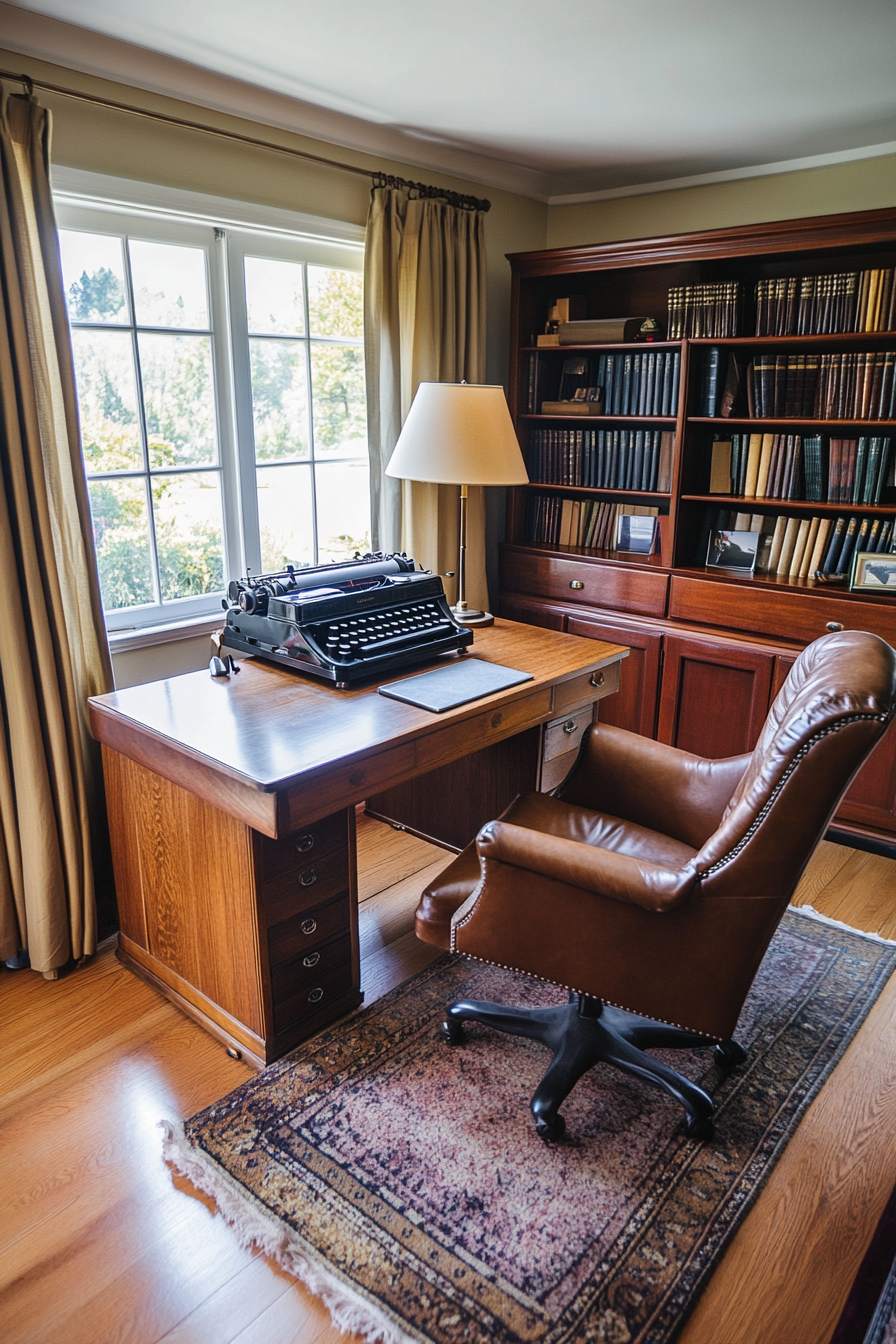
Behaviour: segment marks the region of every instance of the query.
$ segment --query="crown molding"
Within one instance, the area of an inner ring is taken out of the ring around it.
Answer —
[[[677,190],[719,183],[787,173],[872,158],[896,155],[896,140],[886,143],[843,150],[772,163],[727,169],[688,176],[590,192],[548,196],[548,204],[552,206],[588,203]]]
[[[67,71],[75,71],[208,109],[391,161],[485,186],[546,202],[552,185],[550,175],[431,139],[400,127],[381,125],[341,112],[323,108],[88,29],[11,5],[0,0],[0,45],[8,51],[48,63]],[[24,70],[39,79],[39,72]]]

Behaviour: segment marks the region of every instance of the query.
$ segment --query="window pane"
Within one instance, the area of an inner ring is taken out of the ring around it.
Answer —
[[[314,564],[313,508],[310,464],[274,467],[266,467],[257,471],[259,519],[263,572],[279,571],[288,563],[304,566]]]
[[[198,329],[209,329],[206,275],[206,257],[204,249],[129,239],[129,249],[137,325]]]
[[[218,459],[210,341],[209,337],[181,336],[140,333],[138,339],[150,465],[158,467],[214,464]]]
[[[263,339],[249,341],[256,459],[260,462],[308,456],[309,446],[306,347],[304,342]]]
[[[367,455],[366,405],[363,348],[355,346],[311,344],[312,391],[315,456],[329,456]]]
[[[220,591],[223,587],[222,506],[219,473],[210,472],[178,476],[155,477],[152,483],[157,548],[163,601]]]
[[[363,339],[362,273],[308,266],[309,315],[311,335]]]
[[[370,549],[370,515],[368,462],[323,464],[316,468],[319,562],[349,559],[358,551],[364,553]]]
[[[299,264],[266,258],[244,257],[244,266],[249,333],[295,335],[304,334],[303,266]]]
[[[71,322],[128,323],[128,313],[121,237],[64,230],[59,235],[64,287]]]
[[[103,601],[106,611],[156,602],[153,590],[145,480],[135,481],[109,480],[91,482],[89,486],[92,518]]]
[[[132,340],[130,332],[75,329],[71,332],[76,374],[84,457],[89,473],[123,470],[138,470],[143,466],[137,411],[137,401]]]

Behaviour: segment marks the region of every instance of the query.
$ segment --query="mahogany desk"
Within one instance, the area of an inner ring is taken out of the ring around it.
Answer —
[[[120,921],[118,957],[226,1044],[231,1052],[260,1066],[273,1060],[360,1002],[354,804],[585,706],[616,690],[625,647],[500,620],[475,634],[474,656],[534,673],[534,680],[439,715],[378,695],[375,686],[344,692],[267,661],[248,659],[230,680],[214,680],[204,671],[114,692],[90,700],[91,730],[101,743]]]

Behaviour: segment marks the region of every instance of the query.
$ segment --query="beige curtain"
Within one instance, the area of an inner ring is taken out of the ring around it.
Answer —
[[[484,383],[485,377],[485,250],[482,212],[458,208],[441,199],[410,199],[405,190],[375,186],[371,196],[365,259],[365,342],[374,548],[406,550],[419,564],[440,574],[457,569],[459,488],[395,480],[383,475],[419,381]],[[471,489],[468,510],[467,600],[470,607],[488,608],[485,568],[485,507],[482,489]],[[455,600],[455,582],[445,581],[450,602]]]
[[[104,812],[99,751],[88,731],[86,698],[112,688],[80,442],[71,352],[49,180],[50,114],[31,98],[0,91],[0,170],[4,202],[0,215],[0,282],[4,300],[0,339],[0,703],[4,732],[0,761],[0,955],[6,959],[27,946],[33,967],[49,976],[69,960],[93,952],[96,942],[94,849],[103,867]]]

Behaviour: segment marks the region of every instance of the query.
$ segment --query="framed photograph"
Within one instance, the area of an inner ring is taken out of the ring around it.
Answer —
[[[756,563],[761,534],[757,532],[723,530],[719,529],[711,533],[706,562],[707,566],[753,573]]]
[[[850,589],[872,592],[888,592],[896,594],[896,555],[877,552],[858,552],[854,555]]]
[[[621,551],[650,554],[654,546],[657,518],[652,516],[620,514],[617,518],[615,549]]]

